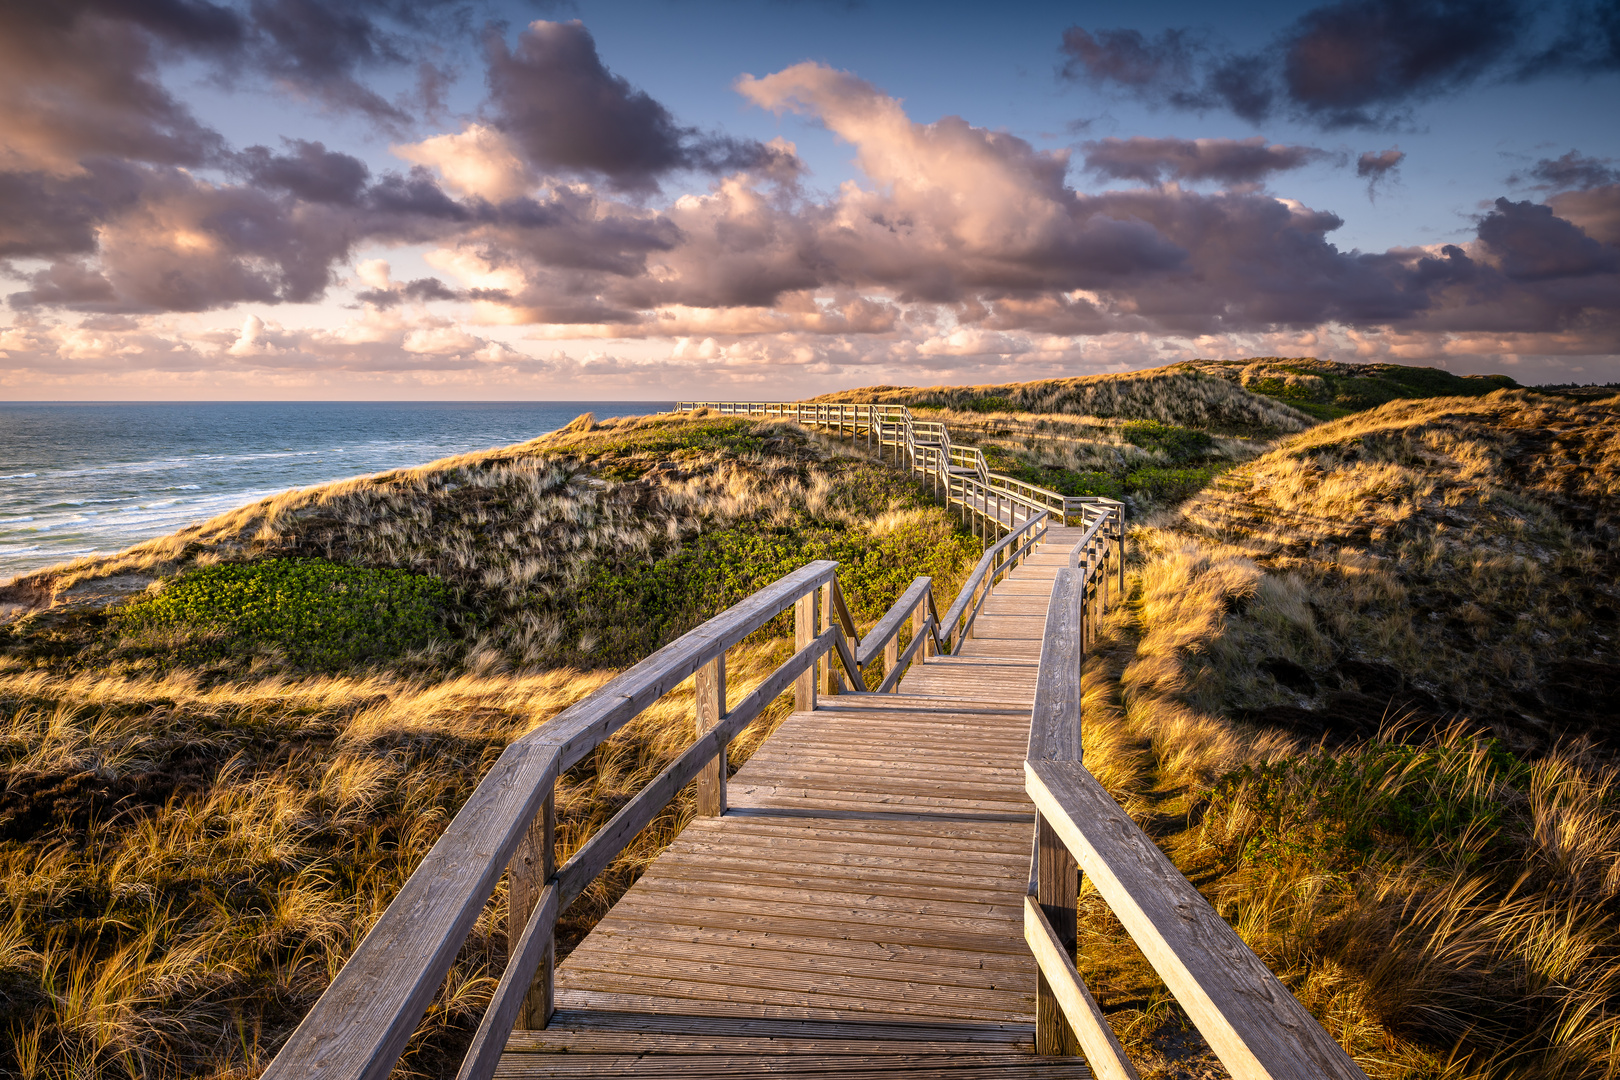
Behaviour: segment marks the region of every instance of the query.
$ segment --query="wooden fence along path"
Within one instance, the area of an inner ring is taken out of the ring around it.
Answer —
[[[894,1073],[943,1078],[1136,1077],[1075,965],[1076,896],[1084,872],[1237,1079],[1365,1076],[1084,769],[1080,747],[1080,666],[1123,562],[1123,511],[1117,502],[1070,499],[960,463],[978,452],[951,445],[942,425],[925,440],[893,407],[856,405],[866,424],[823,413],[821,427],[896,453],[897,464],[928,473],[945,500],[977,518],[987,549],[957,597],[941,615],[928,578],[919,578],[864,636],[847,615],[833,562],[810,563],[666,646],[508,748],[270,1066],[265,1077],[384,1078],[390,1072],[504,871],[509,879],[510,957],[458,1078],[781,1075],[861,1080]],[[684,680],[695,677],[694,743],[560,867],[554,860],[553,786],[558,775]],[[696,782],[698,815],[560,967],[553,964],[556,918],[686,784]],[[726,689],[725,652],[788,608],[794,612],[795,655],[746,694]],[[791,688],[796,710],[733,776],[726,777],[725,746],[769,704]],[[789,415],[790,403],[721,403],[733,414]]]

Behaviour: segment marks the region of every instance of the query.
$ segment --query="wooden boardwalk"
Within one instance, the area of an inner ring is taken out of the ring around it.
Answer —
[[[509,1077],[832,1075],[848,1080],[900,1071],[919,1076],[1077,1079],[1091,1075],[1080,1059],[1034,1056],[1035,964],[1023,934],[1034,808],[1025,792],[1024,761],[1052,577],[1083,530],[1052,527],[1044,543],[993,592],[959,654],[912,666],[896,695],[821,697],[817,710],[792,714],[730,781],[727,814],[695,819],[557,970],[557,1011],[546,1031],[513,1031],[495,1075]]]

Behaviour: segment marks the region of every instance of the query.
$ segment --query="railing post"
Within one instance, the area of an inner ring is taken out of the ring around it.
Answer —
[[[1079,879],[1077,862],[1044,816],[1037,813],[1036,828],[1036,898],[1063,947],[1072,958],[1076,956],[1077,934],[1077,903]],[[1044,974],[1037,972],[1035,1051],[1038,1055],[1079,1055],[1081,1051],[1078,1040]]]
[[[928,600],[926,596],[919,603],[913,613],[912,624],[913,637],[924,634],[926,629]],[[927,630],[925,639],[920,651],[916,654],[918,662],[924,662],[928,658],[935,655],[935,645],[934,634],[933,630]]]
[[[700,736],[719,724],[725,712],[725,658],[723,653],[696,672],[696,734]],[[696,811],[697,816],[714,817],[724,815],[726,808],[727,749],[723,743],[717,755],[697,774]]]
[[[508,949],[515,947],[548,881],[556,873],[555,852],[555,784],[547,793],[540,810],[509,864],[508,897]],[[548,1024],[555,1007],[554,977],[555,947],[553,924],[552,935],[514,1025],[516,1030],[544,1030]]]
[[[830,581],[819,588],[819,615],[821,628],[825,629],[837,625],[838,621],[835,611],[833,597],[834,583]],[[823,675],[822,692],[829,696],[837,696],[840,691],[840,683],[833,651],[829,650],[820,660]]]
[[[817,634],[815,623],[816,608],[814,591],[809,591],[795,602],[795,652],[801,651],[813,642]],[[812,665],[798,675],[795,682],[795,711],[813,711],[816,706],[816,671]]]
[[[884,678],[887,679],[897,669],[899,658],[899,635],[897,626],[895,634],[891,635],[885,643],[884,650]],[[899,693],[898,682],[892,688],[892,692]],[[916,621],[917,611],[914,611],[913,616],[914,626]]]

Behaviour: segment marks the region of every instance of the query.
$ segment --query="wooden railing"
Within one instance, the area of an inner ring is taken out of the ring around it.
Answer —
[[[859,442],[864,438],[868,449],[882,457],[892,447],[896,464],[924,474],[946,506],[958,506],[986,543],[1018,524],[1023,519],[1042,510],[1061,517],[1061,525],[1075,518],[1083,526],[1123,508],[1117,501],[1093,496],[1070,496],[991,470],[981,448],[954,442],[943,422],[917,418],[903,405],[784,402],[692,402],[677,402],[677,413],[708,409],[726,415],[787,419]]]
[[[893,692],[907,667],[955,647],[968,634],[988,589],[1045,537],[1048,514],[1034,513],[985,552],[942,620],[937,613],[930,578],[918,577],[866,636],[858,638],[831,561],[814,562],[782,578],[654,653],[508,747],[270,1065],[266,1080],[319,1077],[337,1080],[381,1080],[390,1073],[502,876],[508,873],[508,962],[459,1072],[458,1080],[483,1080],[491,1075],[512,1029],[545,1028],[553,1010],[554,937],[558,917],[686,784],[696,782],[696,813],[714,817],[726,809],[726,746],[775,699],[792,687],[796,710],[814,709],[818,694]],[[559,867],[555,863],[554,787],[557,777],[682,681],[695,677],[695,741]],[[790,607],[794,612],[794,654],[728,710],[725,653]],[[868,691],[868,674],[882,671],[876,690]],[[901,631],[909,623],[912,634],[902,650]]]
[[[1366,1080],[1364,1074],[1083,766],[1081,739],[1081,669],[1108,600],[1110,562],[1120,560],[1120,595],[1124,594],[1122,548],[1101,519],[1074,545],[1069,568],[1058,570],[1049,602],[1025,767],[1026,788],[1037,808],[1029,894],[1025,904],[1025,937],[1038,964],[1036,1052],[1083,1053],[1099,1080],[1136,1080],[1137,1074],[1080,975],[1075,959],[1080,873],[1086,874],[1235,1080],[1307,1077]]]

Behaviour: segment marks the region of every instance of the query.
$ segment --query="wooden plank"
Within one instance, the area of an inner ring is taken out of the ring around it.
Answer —
[[[993,1077],[997,1080],[1078,1080],[1092,1076],[1084,1063],[1046,1063],[1033,1056],[1005,1057],[990,1055],[956,1058],[946,1055],[885,1054],[866,1056],[842,1055],[826,1058],[743,1055],[731,1057],[693,1055],[681,1061],[682,1074],[706,1079],[764,1075],[779,1077],[836,1077],[842,1080],[891,1080],[898,1072],[917,1080],[976,1080]],[[671,1063],[656,1057],[632,1055],[520,1055],[503,1064],[497,1076],[517,1078],[618,1077],[659,1077],[666,1075]]]
[[[773,889],[801,890],[805,896],[815,896],[824,902],[849,901],[859,902],[863,897],[882,897],[894,901],[897,908],[906,911],[906,900],[936,911],[952,910],[964,914],[1006,914],[1017,891],[1006,889],[1004,880],[997,891],[906,881],[882,881],[869,874],[841,877],[824,874],[797,874],[785,872],[770,876]],[[710,883],[756,886],[765,867],[757,863],[745,868],[724,868],[693,860],[662,867],[657,881],[687,885]]]
[[[779,868],[785,873],[845,875],[854,880],[885,882],[961,882],[964,888],[990,889],[1004,887],[1022,879],[1017,867],[968,860],[941,862],[911,858],[859,856],[837,851],[805,852],[800,845],[784,849],[758,848],[727,844],[687,845],[662,857],[677,860],[702,860],[705,865],[720,868]]]
[[[687,1015],[671,1016],[621,1011],[559,1010],[554,1028],[583,1031],[652,1032],[670,1034],[721,1037],[795,1038],[802,1039],[853,1038],[893,1041],[910,1040],[941,1040],[973,1042],[987,1047],[1026,1042],[1032,1037],[1032,1027],[976,1022],[954,1023],[904,1021],[880,1022],[853,1020],[846,1022],[770,1019],[734,1015],[699,1017]]]
[[[592,951],[573,971],[598,970],[598,958],[609,957],[623,965],[645,958],[663,963],[718,965],[721,971],[746,968],[768,973],[775,972],[810,978],[856,976],[910,985],[926,984],[958,987],[966,990],[1009,991],[1028,997],[1034,993],[1035,971],[1033,963],[1010,969],[1005,965],[992,968],[885,960],[863,960],[841,955],[828,955],[809,947],[793,950],[775,950],[760,948],[718,948],[701,944],[689,944],[664,938],[615,938],[616,948]]]
[[[493,1074],[510,1032],[520,1013],[527,1006],[531,987],[541,964],[553,953],[559,897],[555,888],[549,886],[544,889],[528,921],[511,951],[508,962],[457,1075],[457,1080],[485,1080]]]
[[[831,963],[851,961],[878,964],[901,964],[935,971],[1032,973],[1035,967],[1026,950],[1007,953],[972,952],[875,940],[796,935],[782,931],[752,931],[670,925],[636,920],[617,920],[601,929],[600,948],[618,947],[618,942],[628,940],[638,946],[652,947],[655,942],[671,942],[678,948],[688,945],[728,950],[737,953],[789,953]]]
[[[785,913],[778,902],[731,899],[727,904],[695,904],[681,897],[661,897],[645,893],[628,898],[623,914],[609,917],[629,921],[661,921],[673,925],[752,931],[778,931],[798,936],[823,937],[833,940],[870,940],[901,945],[1026,956],[1029,950],[1017,934],[1017,924],[998,923],[995,927],[963,929],[929,919],[913,923],[887,912],[885,918],[851,919],[845,909],[797,908]],[[568,963],[559,964],[559,988],[564,984]]]
[[[929,1019],[940,1016],[943,1008],[954,1017],[1015,1022],[1026,1018],[1033,1006],[1029,995],[987,993],[975,996],[917,991],[916,999],[894,992],[894,984],[877,985],[855,979],[812,986],[808,980],[791,987],[783,987],[780,980],[761,979],[753,986],[740,970],[729,978],[718,972],[712,981],[648,975],[644,972],[589,972],[576,974],[559,995],[566,994],[568,1000],[583,1004],[582,995],[624,994],[701,1002],[713,1008],[717,1005],[777,1006],[786,1010],[779,1015],[797,1015],[796,1010],[807,1009]]]
[[[623,982],[644,993],[663,993],[671,985],[687,989],[681,996],[727,1000],[746,991],[753,1001],[775,994],[827,1004],[836,999],[851,1003],[881,1002],[886,1007],[905,1005],[905,1011],[927,1016],[996,1014],[1020,1019],[1027,1016],[1033,992],[1033,972],[1021,975],[1001,973],[998,985],[967,986],[940,979],[907,979],[916,969],[887,969],[880,976],[848,970],[748,963],[748,956],[701,959],[652,953],[633,954],[597,951],[570,965],[570,986],[599,988]]]
[[[795,910],[805,912],[860,911],[860,918],[880,921],[896,917],[937,920],[946,928],[1003,933],[1009,924],[1022,922],[1021,903],[965,902],[958,899],[927,899],[889,894],[875,890],[811,889],[790,885],[762,885],[757,880],[730,882],[713,878],[693,881],[660,874],[645,876],[636,883],[638,898],[680,898],[679,903],[688,906],[713,906],[736,900],[751,904],[763,903],[790,904]]]
[[[1052,926],[1034,897],[1025,896],[1025,937],[1040,968],[1043,980],[1051,988],[1087,1060],[1100,1080],[1140,1080],[1139,1075],[1129,1061],[1111,1026],[1083,981],[1070,954],[1070,947]]]
[[[1064,569],[1057,572],[1054,578],[1042,642],[1040,673],[1031,720],[1027,757],[1031,761],[1063,761],[1078,762],[1082,759],[1080,721],[1081,689],[1080,594],[1084,582],[1076,571]]]
[[[1054,761],[1028,763],[1029,793],[1100,893],[1235,1079],[1317,1076],[1347,1080],[1365,1080],[1362,1071],[1080,764]]]
[[[988,1046],[980,1042],[936,1040],[879,1040],[867,1038],[717,1037],[701,1035],[617,1031],[549,1032],[540,1033],[514,1032],[507,1045],[507,1053],[609,1053],[669,1056],[680,1056],[711,1053],[768,1054],[872,1054],[899,1053],[909,1050],[957,1055],[983,1054]],[[989,1045],[1007,1047],[1011,1053],[1032,1054],[1032,1044],[1005,1043]],[[680,1069],[680,1063],[670,1062],[669,1068]]]

